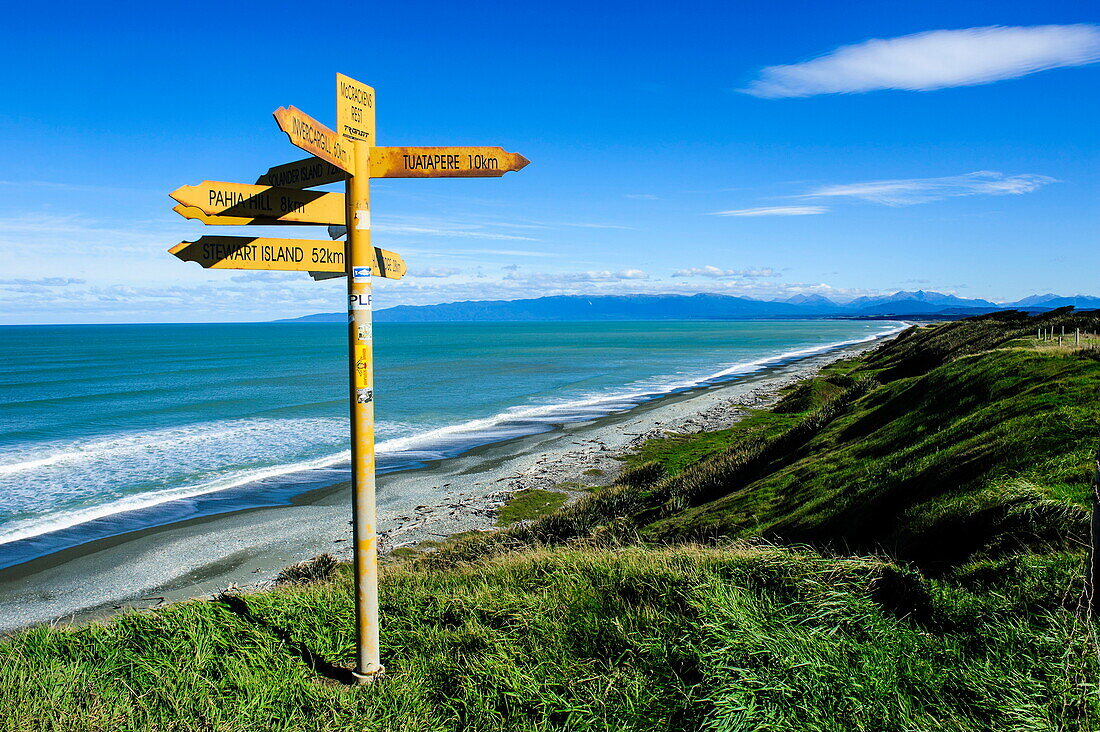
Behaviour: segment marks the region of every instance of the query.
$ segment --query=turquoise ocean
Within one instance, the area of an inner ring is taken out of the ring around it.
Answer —
[[[32,326],[0,326],[0,568],[86,542],[214,513],[288,503],[298,494],[348,480],[347,378],[345,328],[341,324],[253,323],[245,324]],[[716,321],[712,322],[375,324],[379,471],[409,469],[483,445],[625,410],[663,396],[731,380],[788,362],[899,330],[899,322],[821,321]]]

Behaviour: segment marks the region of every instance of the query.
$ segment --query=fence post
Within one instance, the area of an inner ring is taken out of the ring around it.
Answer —
[[[1095,457],[1095,472],[1092,483],[1092,499],[1093,507],[1092,511],[1088,563],[1086,570],[1084,594],[1086,614],[1091,617],[1097,604],[1095,582],[1100,570],[1100,557],[1097,552],[1100,547],[1100,450],[1098,450]]]

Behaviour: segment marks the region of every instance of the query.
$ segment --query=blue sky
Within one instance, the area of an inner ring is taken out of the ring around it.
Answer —
[[[313,283],[305,274],[208,271],[169,256],[168,246],[209,233],[324,237],[322,229],[211,229],[171,213],[170,190],[206,179],[249,182],[270,166],[303,157],[276,128],[270,112],[290,103],[333,125],[335,72],[343,72],[377,88],[380,145],[500,145],[533,161],[524,171],[484,180],[386,180],[373,182],[374,242],[403,255],[412,271],[403,281],[379,283],[376,306],[561,294],[712,291],[777,299],[814,291],[838,299],[902,289],[929,289],[1007,302],[1037,292],[1098,295],[1100,9],[1083,2],[818,2],[541,3],[363,3],[17,4],[6,10],[0,114],[0,323],[254,320],[343,309],[342,282]]]

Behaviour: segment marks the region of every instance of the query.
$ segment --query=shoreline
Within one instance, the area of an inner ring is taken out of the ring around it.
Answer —
[[[287,505],[251,507],[138,530],[81,544],[0,570],[0,608],[0,632],[7,633],[36,624],[91,621],[127,609],[146,609],[185,599],[213,595],[229,587],[257,589],[267,586],[283,567],[328,552],[343,560],[350,559],[350,484],[343,482],[298,493]],[[893,334],[819,354],[810,355],[723,382],[672,393],[596,419],[553,426],[546,431],[476,447],[458,455],[378,477],[379,536],[382,553],[466,532],[495,530],[496,511],[511,494],[529,488],[557,490],[575,499],[584,493],[563,488],[561,483],[606,484],[613,482],[621,469],[620,457],[648,439],[670,432],[701,432],[729,427],[750,409],[762,409],[777,401],[783,388],[809,376],[827,364],[868,350],[897,335]]]

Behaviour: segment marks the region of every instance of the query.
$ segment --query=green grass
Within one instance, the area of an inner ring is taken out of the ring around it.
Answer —
[[[344,686],[353,653],[351,590],[346,566],[331,579],[215,602],[191,602],[74,629],[41,628],[18,634],[0,646],[0,730],[869,730],[1100,730],[1099,668],[1095,624],[1080,618],[1078,606],[1091,496],[1089,482],[1100,421],[1100,352],[1033,343],[1035,325],[1099,330],[1100,318],[1057,311],[1039,319],[1008,313],[910,330],[872,354],[831,366],[816,379],[790,389],[774,410],[757,412],[727,431],[653,439],[627,460],[621,478],[564,507],[565,493],[521,491],[501,512],[502,531],[454,537],[385,566],[381,586],[384,658],[390,676],[374,688]]]
[[[351,591],[346,573],[329,583],[290,587],[214,602],[193,602],[71,630],[35,629],[0,646],[0,729],[19,730],[536,730],[1017,730],[1083,729],[1100,721],[1095,694],[1085,693],[1100,670],[1087,635],[1042,592],[1044,605],[1020,616],[1024,592],[993,597],[929,581],[898,565],[874,558],[834,558],[769,546],[530,550],[440,572],[415,563],[386,568],[382,582],[383,652],[389,675],[376,687],[348,687],[339,682],[353,654]],[[1020,572],[1041,585],[1049,566]]]
[[[534,488],[528,488],[513,493],[505,504],[498,511],[497,525],[503,527],[509,526],[520,521],[538,518],[557,511],[568,498],[567,494],[560,492]]]
[[[756,410],[732,427],[727,429],[685,435],[670,433],[664,437],[648,440],[633,453],[625,457],[625,466],[630,468],[653,462],[661,466],[664,475],[671,476],[677,475],[690,465],[722,452],[738,442],[752,435],[770,436],[780,433],[797,422],[797,415],[780,414],[762,410]]]
[[[390,550],[382,559],[387,562],[408,559],[419,555],[427,551],[436,551],[454,546],[480,536],[482,532],[475,530],[459,532],[438,540],[425,540],[417,542],[414,546],[403,546]]]

